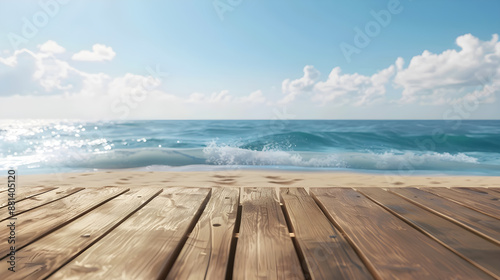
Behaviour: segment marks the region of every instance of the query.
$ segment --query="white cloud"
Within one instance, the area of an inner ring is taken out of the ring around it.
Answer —
[[[362,75],[357,73],[349,74],[343,74],[340,67],[333,68],[326,81],[318,81],[319,72],[311,66],[305,66],[304,71],[304,76],[295,80],[285,79],[282,84],[282,92],[286,94],[280,103],[289,103],[295,100],[297,96],[306,93],[312,93],[311,100],[326,104],[359,106],[372,104],[376,101],[392,102],[387,96],[388,88],[400,95],[397,99],[398,103],[403,104],[417,103],[423,105],[432,105],[453,104],[467,101],[474,101],[478,103],[491,103],[496,100],[495,96],[500,90],[500,43],[496,34],[488,41],[482,41],[470,34],[457,37],[456,42],[461,49],[457,51],[452,49],[436,54],[426,51],[412,58],[408,66],[404,68],[404,61],[402,57],[397,58],[394,64],[370,76]]]
[[[332,70],[326,81],[318,81],[319,71],[312,66],[306,66],[304,69],[304,76],[299,79],[291,81],[290,79],[283,81],[282,91],[287,95],[279,102],[284,103],[288,103],[294,100],[300,94],[309,92],[313,93],[312,100],[324,104],[328,102],[333,102],[338,105],[349,103],[356,105],[365,105],[383,97],[386,92],[386,85],[395,72],[395,67],[392,65],[371,76],[366,76],[355,73],[353,74],[341,74],[341,67],[336,67]]]
[[[134,74],[128,73],[123,76],[113,79],[109,84],[108,93],[112,95],[129,94],[140,94],[141,92],[148,91],[155,89],[161,85],[160,79],[149,76],[136,75]]]
[[[100,44],[96,44],[92,46],[92,51],[84,50],[81,51],[73,55],[72,58],[73,60],[82,61],[103,61],[108,60],[108,61],[112,60],[115,56],[116,54],[111,47],[108,47],[104,45]]]
[[[253,92],[247,96],[241,97],[240,100],[241,102],[246,103],[265,103],[267,100],[264,96],[261,90],[256,90],[258,91]]]
[[[256,90],[258,91],[253,92],[246,96],[237,97],[230,94],[228,90],[224,90],[220,92],[215,92],[210,95],[208,95],[201,93],[192,93],[189,97],[185,102],[190,103],[209,103],[213,104],[218,103],[240,103],[253,104],[264,103],[268,100],[264,96],[261,90]]]
[[[247,95],[232,95],[226,90],[210,94],[194,93],[185,99],[165,92],[161,90],[162,81],[157,77],[127,73],[122,76],[112,77],[104,73],[91,73],[80,70],[71,65],[70,61],[66,61],[53,55],[62,49],[56,42],[50,41],[39,46],[39,51],[35,52],[25,49],[20,50],[5,58],[0,57],[1,65],[5,68],[0,68],[0,95],[5,96],[33,96],[50,98],[51,102],[58,102],[63,105],[64,100],[72,100],[76,105],[80,102],[84,105],[83,99],[95,100],[109,104],[106,110],[110,111],[109,115],[116,117],[127,115],[130,110],[140,108],[139,104],[147,99],[154,100],[148,102],[168,102],[169,108],[173,107],[178,108],[199,107],[210,112],[210,105],[217,109],[218,113],[223,114],[225,106],[230,106],[235,112],[247,110],[245,105],[258,104],[268,102],[262,92],[258,90]],[[157,104],[151,104],[148,106],[157,106]]]
[[[18,56],[19,56],[24,53],[27,53],[32,55],[33,57],[34,55],[34,53],[26,49],[20,49],[22,50],[17,50],[10,56],[5,58],[1,57],[0,58],[0,63],[1,63],[7,66],[12,67],[16,66],[18,62]]]
[[[294,80],[287,79],[282,82],[282,92],[287,95],[279,102],[284,103],[288,103],[294,100],[299,95],[303,93],[311,91],[314,85],[318,79],[320,74],[319,71],[314,68],[314,66],[308,65],[303,68],[304,76],[298,79]]]
[[[76,95],[89,96],[104,95],[108,94],[109,83],[113,79],[109,75],[102,73],[87,73],[81,72],[81,80],[79,84],[80,85],[79,90],[74,93]]]
[[[402,57],[398,57],[395,64],[397,68],[398,71],[401,71],[403,69],[404,65],[404,59]]]
[[[41,50],[40,51],[47,53],[64,53],[66,49],[56,43],[55,41],[50,40],[39,46],[37,47]]]
[[[68,64],[55,58],[52,53],[36,52],[36,53],[26,49],[22,49],[14,52],[14,54],[6,58],[0,58],[0,62],[3,62],[8,68],[0,68],[0,95],[28,94],[35,94],[41,92],[46,92],[58,89],[63,90],[66,86],[62,83],[62,79],[68,78],[70,70],[74,70]]]
[[[53,41],[49,41],[39,46],[40,52],[35,52],[25,49],[19,50],[7,58],[0,58],[0,62],[7,66],[3,70],[0,66],[0,95],[8,96],[11,95],[53,95],[57,94],[90,96],[101,95],[109,95],[126,94],[131,92],[145,89],[150,90],[159,86],[160,82],[159,80],[150,76],[135,75],[128,73],[121,77],[112,78],[108,75],[103,73],[90,73],[82,71],[70,65],[70,63],[54,56],[54,53],[60,52],[63,48]]]
[[[225,90],[222,91],[218,93],[212,93],[209,97],[205,99],[205,102],[212,103],[218,103],[229,102],[233,100],[233,98],[229,93],[229,91]]]
[[[0,62],[4,62],[7,67],[4,72],[0,67],[0,95],[22,95],[45,94],[76,94],[88,87],[97,80],[103,83],[103,77],[108,76],[102,73],[95,74],[81,71],[73,67],[66,61],[56,58],[53,52],[45,52],[48,50],[37,52],[33,52],[26,49],[22,49],[16,51],[12,56],[5,58],[0,58]],[[53,46],[59,46],[54,41],[54,44],[49,44]],[[40,46],[40,50],[46,47],[41,47],[48,44],[44,44]]]
[[[461,49],[457,51],[452,49],[436,54],[426,51],[412,58],[407,68],[399,71],[394,80],[395,85],[403,89],[401,102],[407,103],[418,102],[428,104],[438,104],[454,102],[472,94],[482,92],[476,96],[481,97],[481,102],[490,102],[494,99],[494,95],[500,88],[497,81],[500,77],[500,42],[498,42],[498,35],[494,34],[490,41],[482,41],[470,34],[466,34],[457,38],[456,43]]]
[[[49,42],[39,46],[37,51],[33,52],[26,49],[19,50],[7,57],[0,57],[0,102],[14,102],[23,104],[22,109],[17,111],[9,110],[0,112],[1,117],[18,117],[22,116],[41,117],[108,118],[114,119],[123,118],[160,118],[165,115],[174,118],[191,118],[196,115],[211,116],[218,118],[230,117],[237,118],[243,114],[248,117],[257,118],[262,117],[264,107],[254,110],[251,106],[268,102],[260,89],[247,95],[234,95],[225,90],[211,94],[195,93],[187,97],[182,97],[170,94],[161,89],[162,80],[157,77],[127,73],[121,76],[113,77],[104,73],[92,73],[80,70],[72,65],[72,61],[56,56],[56,52],[60,51],[56,42]],[[145,73],[151,72],[145,69]]]
[[[386,85],[395,72],[395,67],[392,65],[371,76],[366,76],[355,73],[356,74],[341,74],[341,70],[339,66],[332,70],[328,78],[325,82],[318,82],[314,88],[316,93],[313,99],[320,101],[323,103],[330,102],[334,102],[338,105],[343,104],[350,103],[357,106],[369,104],[378,99],[384,97],[386,90]]]
[[[39,82],[46,92],[49,92],[55,89],[64,90],[70,89],[74,86],[71,82],[72,79],[79,79],[81,75],[80,71],[77,70],[69,65],[67,62],[57,59],[50,55],[40,54],[35,55],[37,69],[33,75],[33,79]]]
[[[234,99],[233,98],[229,93],[229,91],[225,90],[222,91],[217,93],[217,92],[212,93],[211,95],[207,95],[203,93],[192,93],[186,101],[186,102],[191,103],[220,103],[229,102]]]

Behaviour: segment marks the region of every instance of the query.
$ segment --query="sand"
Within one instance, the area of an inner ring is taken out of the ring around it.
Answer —
[[[400,176],[393,174],[375,174],[332,172],[300,172],[265,170],[243,170],[221,171],[189,172],[154,172],[130,170],[121,171],[104,171],[85,173],[66,173],[35,175],[23,175],[18,173],[18,187],[45,186],[70,187],[94,187],[111,186],[135,188],[140,187],[167,187],[171,186],[202,187],[224,186],[231,187],[321,187],[352,187],[356,188],[369,187],[477,187],[500,188],[500,176],[431,176],[427,175],[419,176]]]

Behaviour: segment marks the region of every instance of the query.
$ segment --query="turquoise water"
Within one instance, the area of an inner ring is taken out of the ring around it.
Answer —
[[[15,121],[0,122],[0,169],[16,168],[23,174],[84,171],[110,169],[137,168],[147,170],[200,170],[254,168],[313,171],[332,170],[371,172],[396,172],[408,174],[423,174],[427,173],[500,175],[500,121],[337,121],[323,120],[195,121],[106,121],[95,122],[51,120]]]

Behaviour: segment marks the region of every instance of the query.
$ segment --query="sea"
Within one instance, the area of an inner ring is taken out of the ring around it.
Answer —
[[[410,175],[433,174],[500,176],[500,120],[289,120],[276,119],[272,120],[153,120],[119,121],[37,120],[0,120],[0,170],[15,168],[19,174],[38,174],[129,169],[156,171],[199,171],[245,169],[259,169],[318,172],[333,171]]]

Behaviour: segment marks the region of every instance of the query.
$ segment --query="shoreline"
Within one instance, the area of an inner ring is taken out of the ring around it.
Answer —
[[[419,175],[391,176],[387,174],[377,174],[346,172],[310,172],[283,170],[243,170],[194,171],[146,171],[130,170],[110,171],[112,170],[90,172],[39,174],[19,175],[18,180],[19,187],[49,186],[64,187],[95,187],[110,186],[135,188],[140,187],[171,187],[175,186],[194,187],[244,187],[248,186],[263,187],[355,187],[383,187],[387,188],[394,187],[471,187],[500,188],[500,176],[447,175]]]

